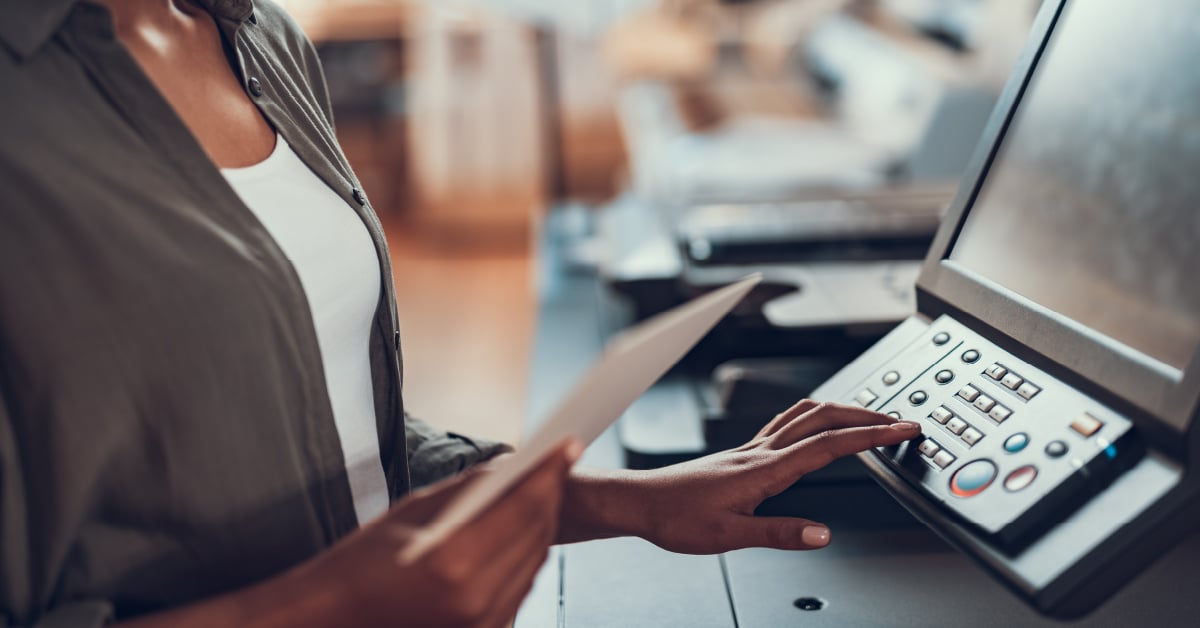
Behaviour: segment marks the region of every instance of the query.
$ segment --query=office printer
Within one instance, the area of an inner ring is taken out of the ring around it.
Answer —
[[[1195,276],[1200,267],[1200,177],[1200,76],[1192,67],[1200,55],[1200,3],[1170,0],[1135,6],[1118,0],[1049,0],[1044,4],[1022,62],[1007,87],[922,268],[917,284],[918,312],[815,392],[818,398],[853,403],[923,424],[924,437],[899,447],[863,453],[860,458],[878,482],[911,512],[1039,611],[1061,619],[1081,616],[1094,608],[1197,525],[1199,483],[1196,458],[1200,453],[1200,283]]]

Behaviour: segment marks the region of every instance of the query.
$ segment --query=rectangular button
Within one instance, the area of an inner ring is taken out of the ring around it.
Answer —
[[[1016,390],[1023,384],[1023,378],[1016,374],[1011,372],[1004,376],[1001,382],[1002,385],[1012,390]]]
[[[1090,437],[1102,428],[1105,423],[1087,413],[1085,413],[1073,421],[1070,426],[1073,430],[1085,437]]]
[[[929,458],[931,458],[939,452],[941,448],[933,439],[924,439],[918,446],[918,451],[923,455]]]
[[[1013,412],[1005,406],[996,404],[989,413],[989,417],[997,423],[1002,423],[1010,417]]]
[[[964,430],[969,426],[962,418],[955,417],[950,419],[946,426],[950,431],[957,435],[962,434]]]
[[[961,436],[962,440],[971,446],[972,446],[978,442],[983,438],[983,433],[972,427],[970,427],[965,430]]]
[[[995,400],[986,395],[980,395],[973,403],[974,406],[985,413],[990,411],[996,404]]]
[[[1027,400],[1031,399],[1038,394],[1041,390],[1040,388],[1028,382],[1026,382],[1017,389],[1017,394]]]
[[[855,402],[864,407],[869,407],[872,403],[878,399],[878,396],[869,389],[865,389],[859,393],[858,393],[854,399]]]
[[[999,363],[996,363],[985,370],[985,374],[994,380],[998,381],[1005,376],[1007,369]]]
[[[969,402],[972,402],[979,396],[980,392],[975,386],[967,385],[960,390],[956,395]]]
[[[955,415],[942,405],[932,411],[930,415],[931,418],[939,423],[944,424]]]
[[[952,464],[956,458],[950,453],[943,449],[936,454],[932,459],[932,462],[939,467],[943,469]]]

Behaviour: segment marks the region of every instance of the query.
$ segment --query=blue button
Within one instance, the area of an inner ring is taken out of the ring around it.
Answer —
[[[1016,453],[1022,451],[1029,443],[1029,436],[1025,433],[1018,433],[1011,436],[1005,441],[1003,446],[1006,451],[1010,453]]]
[[[962,497],[969,497],[980,493],[990,485],[997,475],[997,467],[990,460],[980,459],[969,463],[960,468],[952,477],[950,481],[951,491],[956,495]]]

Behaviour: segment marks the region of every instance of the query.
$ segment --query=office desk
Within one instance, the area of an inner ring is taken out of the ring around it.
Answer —
[[[835,541],[817,553],[750,549],[717,556],[687,556],[668,553],[638,539],[613,539],[556,547],[517,619],[516,628],[564,627],[575,628],[606,627],[771,628],[782,626],[969,626],[973,628],[1024,626],[1193,626],[1200,614],[1200,534],[1180,545],[1086,620],[1066,625],[1037,616],[965,558],[915,521],[877,520],[871,512],[829,520]],[[539,417],[566,392],[602,347],[602,339],[619,318],[620,310],[606,295],[595,276],[568,273],[560,262],[560,249],[552,242],[543,248],[538,281],[540,314],[531,366],[530,417]],[[586,451],[582,465],[620,467],[623,453],[612,429]],[[820,496],[813,492],[812,509],[820,510]]]

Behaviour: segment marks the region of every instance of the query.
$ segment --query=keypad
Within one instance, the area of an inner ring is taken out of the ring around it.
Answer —
[[[945,316],[932,329],[886,363],[879,364],[845,396],[898,419],[901,415],[921,421],[925,435],[906,448],[879,448],[877,453],[890,461],[893,469],[954,511],[1004,543],[1033,527],[1051,503],[1069,503],[1058,490],[1078,490],[1078,484],[1065,482],[1084,465],[1091,467],[1101,457],[1105,462],[1123,448],[1119,439],[1133,424]],[[906,457],[923,461],[924,472],[906,464]],[[1041,395],[1045,387],[1053,388],[1053,394]]]

